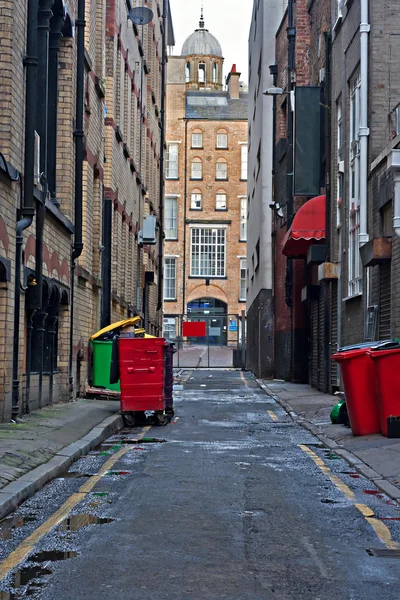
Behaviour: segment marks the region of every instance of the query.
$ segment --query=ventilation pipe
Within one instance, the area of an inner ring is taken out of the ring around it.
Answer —
[[[360,126],[359,130],[360,142],[360,229],[359,242],[360,246],[369,241],[368,230],[367,216],[368,194],[367,182],[368,180],[368,138],[369,134],[368,121],[368,90],[369,34],[370,30],[369,17],[369,0],[361,0],[360,48],[361,59],[360,64],[360,76],[361,80],[360,97]]]

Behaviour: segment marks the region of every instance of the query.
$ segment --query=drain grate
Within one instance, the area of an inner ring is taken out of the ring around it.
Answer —
[[[398,549],[367,549],[366,552],[372,557],[384,558],[395,559],[400,559],[400,550]]]

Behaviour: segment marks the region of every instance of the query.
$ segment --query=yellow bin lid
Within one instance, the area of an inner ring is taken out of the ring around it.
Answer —
[[[112,324],[102,329],[93,335],[91,336],[90,340],[94,340],[101,336],[101,335],[118,328],[122,329],[127,327],[132,326],[142,321],[139,316],[135,316]],[[138,331],[142,332],[141,330]]]

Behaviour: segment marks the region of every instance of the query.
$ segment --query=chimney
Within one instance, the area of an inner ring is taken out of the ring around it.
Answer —
[[[228,87],[228,91],[231,99],[239,99],[239,93],[240,87],[239,82],[241,73],[236,71],[236,64],[233,64],[231,71],[228,75],[226,82]]]

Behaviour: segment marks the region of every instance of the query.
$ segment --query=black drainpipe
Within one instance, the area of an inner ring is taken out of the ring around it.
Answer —
[[[32,223],[35,210],[34,203],[34,154],[35,132],[36,104],[37,40],[37,0],[28,0],[27,9],[27,30],[26,53],[24,60],[24,64],[26,72],[25,117],[24,177],[23,184],[23,201],[16,226],[16,245],[14,291],[14,322],[12,388],[12,420],[17,419],[19,412],[19,344],[21,276],[23,233]]]
[[[326,51],[325,70],[324,110],[325,112],[325,180],[326,202],[326,226],[325,239],[326,251],[325,260],[331,262],[331,249],[330,245],[331,227],[331,213],[330,215],[331,199],[330,164],[331,158],[331,92],[330,75],[331,67],[330,63],[331,59],[331,32],[325,32],[325,47]],[[329,393],[330,373],[331,336],[330,317],[331,308],[330,310],[331,284],[325,281],[324,308],[324,393]]]
[[[158,297],[157,310],[161,310],[163,305],[163,254],[164,226],[163,222],[164,194],[164,163],[165,125],[166,77],[166,64],[167,60],[166,45],[167,9],[167,0],[163,0],[162,31],[162,54],[161,87],[161,121],[160,144],[160,173],[159,196],[159,244],[158,267]]]
[[[184,167],[184,205],[183,228],[184,235],[183,238],[183,269],[182,292],[182,316],[186,313],[185,305],[186,299],[186,237],[187,225],[186,221],[187,217],[187,145],[188,137],[187,133],[188,121],[189,120],[185,119],[185,144]],[[182,318],[181,325],[181,330],[183,327],[183,316]],[[180,334],[182,337],[182,330]]]
[[[82,191],[84,148],[83,114],[84,94],[84,39],[85,17],[85,0],[78,0],[78,17],[75,23],[77,35],[77,69],[76,92],[76,115],[74,136],[75,140],[75,195],[74,242],[72,247],[71,262],[71,272],[70,276],[71,286],[70,332],[69,377],[69,381],[70,393],[73,393],[73,337],[74,315],[74,283],[76,260],[81,254],[83,249],[82,232]]]

